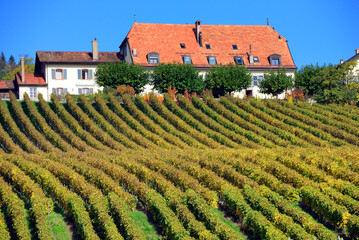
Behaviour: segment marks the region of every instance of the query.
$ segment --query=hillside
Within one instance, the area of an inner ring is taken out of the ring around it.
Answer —
[[[0,141],[1,145],[0,176],[0,239],[224,239],[324,239],[355,239],[359,237],[359,159],[357,146],[359,142],[359,111],[356,107],[346,106],[282,102],[271,100],[244,100],[225,96],[218,100],[207,96],[204,100],[194,97],[190,100],[179,95],[176,103],[166,94],[162,103],[156,96],[151,95],[148,103],[141,97],[123,96],[121,102],[111,95],[107,103],[96,94],[93,104],[81,95],[76,103],[70,95],[66,96],[66,102],[61,102],[54,96],[49,104],[39,95],[39,102],[32,102],[27,95],[24,102],[17,102],[12,94],[11,101],[0,103]]]

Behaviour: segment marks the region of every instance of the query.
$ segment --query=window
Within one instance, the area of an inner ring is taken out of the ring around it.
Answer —
[[[147,54],[148,63],[151,64],[158,64],[159,62],[159,54],[155,52],[152,52]]]
[[[216,57],[212,56],[209,56],[208,59],[208,63],[211,65],[215,65],[216,63]]]
[[[91,94],[93,94],[93,88],[78,88],[78,93],[79,95],[81,94],[85,94],[83,95],[87,96]]]
[[[238,49],[237,45],[232,45],[233,50],[238,50]]]
[[[243,65],[244,64],[243,59],[241,56],[235,56],[234,59],[236,64],[241,65]]]
[[[206,45],[206,49],[211,49],[211,48],[210,44],[206,44],[205,47]]]
[[[252,86],[258,86],[258,76],[253,76]]]
[[[186,48],[185,43],[180,43],[180,47],[183,49],[185,49]]]
[[[261,83],[263,80],[264,79],[263,76],[258,76],[258,86],[261,86]]]
[[[67,78],[67,70],[65,69],[52,69],[52,79],[57,80],[66,80]]]
[[[37,88],[30,88],[30,98],[37,98]]]
[[[62,88],[56,88],[56,94],[59,96],[63,96],[64,94],[64,89]]]
[[[259,58],[257,57],[253,57],[253,61],[255,62],[259,62]]]
[[[191,56],[183,56],[183,63],[186,64],[192,64],[191,60]]]
[[[93,79],[93,70],[91,69],[78,69],[78,79],[81,80],[88,80]]]
[[[277,54],[274,54],[269,57],[270,65],[275,66],[280,66],[281,64],[281,56]]]

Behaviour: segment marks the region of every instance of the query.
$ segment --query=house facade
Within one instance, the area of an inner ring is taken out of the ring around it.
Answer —
[[[95,39],[92,43],[92,52],[70,52],[48,51],[36,51],[35,69],[35,73],[31,75],[30,73],[25,73],[25,81],[21,80],[22,74],[18,73],[16,82],[18,83],[18,95],[20,100],[22,100],[24,92],[27,92],[31,98],[36,99],[38,94],[41,93],[46,100],[50,100],[51,93],[55,93],[60,97],[64,97],[66,93],[75,94],[84,94],[86,95],[95,93],[102,89],[95,81],[95,74],[98,64],[108,62],[115,62],[123,60],[120,57],[118,52],[98,52],[98,41]],[[35,78],[42,84],[33,84]],[[33,82],[29,82],[32,78]]]
[[[178,62],[195,66],[204,77],[212,65],[221,64],[225,65],[231,63],[243,65],[251,72],[253,80],[251,85],[245,90],[234,94],[241,97],[246,96],[269,97],[259,93],[259,85],[265,74],[271,68],[275,70],[284,66],[287,70],[287,74],[293,76],[297,68],[294,63],[288,44],[288,41],[271,27],[267,25],[263,26],[243,25],[201,25],[201,21],[196,21],[195,25],[187,24],[166,24],[134,23],[134,24],[120,46],[120,54],[124,61],[144,66],[150,69],[159,63],[167,63]],[[145,91],[152,91],[152,86],[146,86]]]
[[[355,74],[357,79],[356,79],[359,83],[359,49],[357,49],[355,50],[355,54],[354,56],[350,58],[346,61],[344,62],[355,62],[357,63],[353,70],[354,74]]]

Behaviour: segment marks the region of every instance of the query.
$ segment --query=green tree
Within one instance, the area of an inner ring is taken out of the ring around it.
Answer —
[[[348,103],[352,104],[356,102],[358,92],[355,86],[355,74],[356,74],[353,70],[356,65],[356,62],[347,62],[349,63],[334,65],[329,65],[323,69],[315,75],[314,80],[315,80],[321,83],[321,91],[317,92],[314,96],[315,100],[321,103],[336,103],[341,104]]]
[[[294,86],[294,85],[292,77],[286,74],[286,69],[284,68],[278,68],[276,72],[271,69],[268,71],[269,72],[264,74],[264,78],[261,83],[259,87],[260,88],[260,92],[266,94],[271,94],[276,97],[280,94]]]
[[[33,58],[28,58],[27,55],[25,55],[24,60],[24,64],[25,72],[28,73],[33,73],[35,68],[35,64],[33,62]],[[10,80],[14,80],[15,78],[15,74],[22,71],[21,69],[21,65],[16,66],[15,64],[16,67],[13,69],[7,74],[2,78],[5,79]],[[9,60],[9,66],[10,64],[10,59]],[[12,54],[11,56],[10,58],[12,57]]]
[[[315,78],[318,73],[326,67],[326,65],[320,66],[319,67],[318,63],[314,66],[313,64],[309,65],[302,66],[302,68],[298,70],[295,74],[295,86],[298,87],[302,88],[303,92],[308,95],[311,96],[321,91],[322,91],[322,82],[318,81],[319,80]]]
[[[160,63],[154,67],[153,71],[151,75],[152,81],[152,85],[153,83],[155,89],[163,93],[167,91],[168,87],[176,88],[178,92],[183,94],[186,89],[190,92],[195,92],[200,93],[204,89],[205,85],[202,76],[200,76],[198,70],[194,66],[189,64],[173,63]]]
[[[211,66],[210,70],[206,76],[206,80],[205,81],[207,89],[212,89],[213,95],[217,97],[218,96],[222,96],[233,91],[240,91],[248,87],[251,82],[252,78],[250,73],[248,69],[243,66],[239,65],[235,65],[231,63],[232,64],[224,65]]]
[[[107,86],[112,88],[116,88],[121,85],[128,85],[134,88],[137,93],[141,92],[144,86],[149,83],[149,74],[144,67],[130,63],[124,62],[114,62],[112,63],[105,63],[99,64],[97,70],[95,74],[97,83],[101,86]]]
[[[6,60],[5,56],[3,52],[1,52],[1,55],[0,62],[6,62]]]
[[[15,59],[12,54],[9,58],[9,65],[11,66],[11,70],[14,70],[16,67]],[[24,58],[24,63],[27,64],[31,64],[33,62],[33,58],[27,58],[27,54]],[[25,62],[25,58],[27,61],[28,62]]]

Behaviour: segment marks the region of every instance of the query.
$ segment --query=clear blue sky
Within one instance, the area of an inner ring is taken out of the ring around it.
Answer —
[[[117,51],[120,44],[130,29],[134,21],[134,13],[138,22],[153,23],[193,24],[197,20],[201,20],[202,24],[255,25],[265,25],[268,17],[271,26],[288,40],[290,49],[297,67],[308,64],[338,63],[341,58],[346,60],[354,55],[355,49],[359,47],[359,20],[358,16],[359,0],[344,0],[340,1],[328,0],[300,0],[294,1],[264,0],[244,1],[240,0],[230,1],[190,1],[186,0],[176,1],[144,1],[134,0],[130,1],[110,0],[65,0],[59,1],[45,0],[41,1],[11,0],[0,0],[0,10],[2,22],[0,29],[0,51],[4,52],[6,59],[12,54],[18,62],[20,55],[27,54],[31,57],[35,57],[36,51],[91,51],[91,41],[96,37],[99,41],[99,51]]]

